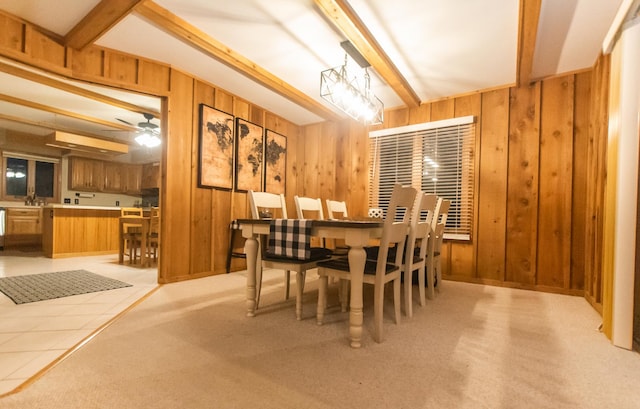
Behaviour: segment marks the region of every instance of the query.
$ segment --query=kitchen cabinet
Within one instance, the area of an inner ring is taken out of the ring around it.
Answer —
[[[102,191],[110,193],[123,193],[125,190],[125,179],[123,164],[115,162],[104,162],[104,185]]]
[[[97,192],[102,190],[104,186],[104,161],[78,157],[71,157],[69,161],[69,189],[73,190]]]
[[[122,168],[125,170],[126,178],[126,182],[125,186],[124,193],[129,194],[142,194],[142,165],[126,165]]]
[[[38,207],[31,208],[27,207],[13,208],[6,208],[6,220],[5,243],[6,248],[26,246],[40,246],[42,243],[42,208]]]
[[[159,188],[160,182],[160,164],[158,162],[154,163],[144,164],[142,168],[142,189],[155,189]]]

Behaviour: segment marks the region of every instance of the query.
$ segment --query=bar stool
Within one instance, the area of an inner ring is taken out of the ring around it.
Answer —
[[[231,263],[232,258],[242,258],[246,259],[246,255],[244,252],[240,252],[234,251],[235,247],[234,246],[235,241],[237,236],[240,231],[240,226],[237,220],[233,220],[229,225],[230,231],[230,239],[226,263],[226,273],[230,273]]]

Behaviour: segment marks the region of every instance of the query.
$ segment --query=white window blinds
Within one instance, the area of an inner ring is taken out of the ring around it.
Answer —
[[[413,125],[370,132],[369,159],[370,166],[369,183],[369,207],[387,209],[394,184],[410,185],[427,193],[434,193],[451,201],[445,232],[445,237],[449,239],[470,240],[472,228],[474,179],[475,120],[473,116],[464,117]]]

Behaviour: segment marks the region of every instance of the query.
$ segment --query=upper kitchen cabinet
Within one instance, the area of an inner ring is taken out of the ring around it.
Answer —
[[[104,186],[104,161],[78,157],[71,157],[69,160],[69,189],[73,190],[97,192],[103,190]]]
[[[142,189],[155,189],[159,188],[160,180],[160,164],[156,162],[157,163],[150,163],[143,165],[142,170]]]
[[[142,193],[142,177],[143,169],[142,165],[119,163],[121,162],[104,162],[104,185],[102,191],[109,193],[120,193],[132,195],[137,195]]]
[[[126,183],[124,193],[131,195],[137,195],[142,193],[142,179],[143,169],[142,165],[138,165],[131,164],[123,167],[126,173]]]

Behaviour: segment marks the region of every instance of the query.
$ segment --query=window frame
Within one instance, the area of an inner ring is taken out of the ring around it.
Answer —
[[[10,158],[27,160],[27,167],[28,171],[27,182],[27,192],[35,191],[36,181],[36,162],[44,162],[53,163],[53,198],[46,197],[47,201],[56,203],[59,202],[61,186],[60,173],[60,159],[57,158],[16,152],[2,151],[2,176],[0,179],[0,200],[10,202],[25,202],[26,196],[6,195],[6,181],[7,159]]]
[[[369,208],[385,208],[385,199],[394,183],[412,186],[427,193],[439,194],[452,201],[444,237],[450,240],[471,241],[474,229],[475,183],[476,116],[464,116],[445,120],[429,122],[399,127],[382,129],[369,132]],[[441,173],[434,184],[427,170],[428,150],[435,147],[441,150],[434,159],[438,164]]]

